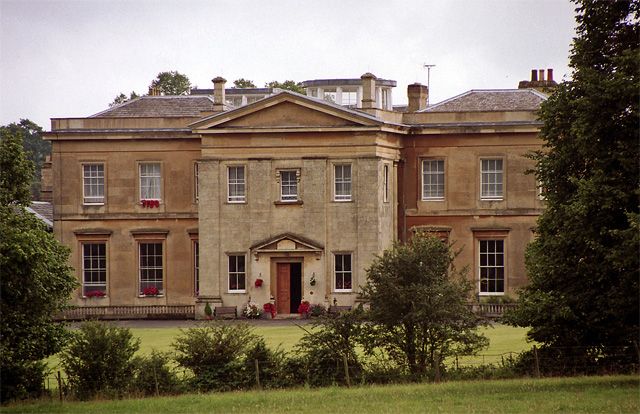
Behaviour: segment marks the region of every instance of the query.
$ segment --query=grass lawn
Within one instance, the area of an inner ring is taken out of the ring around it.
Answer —
[[[113,401],[75,402],[38,401],[34,403],[10,406],[0,410],[4,413],[181,413],[199,412],[222,413],[368,413],[544,413],[638,413],[640,409],[640,381],[638,376],[615,376],[609,377],[592,377],[456,382],[437,384],[418,384],[345,388],[306,389],[199,394],[190,394],[181,396]]]

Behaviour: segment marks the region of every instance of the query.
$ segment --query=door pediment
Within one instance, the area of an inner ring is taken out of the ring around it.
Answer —
[[[262,254],[287,253],[287,254],[296,253],[300,254],[307,253],[313,253],[319,255],[324,251],[324,247],[319,243],[291,233],[284,233],[259,242],[250,247],[250,251],[257,259],[261,253]]]

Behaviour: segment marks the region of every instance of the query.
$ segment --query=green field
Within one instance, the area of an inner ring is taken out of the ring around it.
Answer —
[[[452,382],[439,384],[418,384],[383,386],[367,386],[348,388],[296,389],[292,390],[191,394],[169,397],[109,401],[73,402],[39,401],[35,403],[10,406],[0,409],[3,413],[170,413],[366,413],[536,413],[638,413],[640,409],[640,379],[636,376],[613,376],[609,377],[589,377],[487,381]]]

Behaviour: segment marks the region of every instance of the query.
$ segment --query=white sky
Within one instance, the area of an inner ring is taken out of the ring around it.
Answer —
[[[432,64],[430,100],[432,104],[471,89],[516,88],[519,81],[528,79],[532,68],[553,68],[555,81],[569,76],[568,56],[574,31],[574,4],[564,0],[333,0],[322,1],[262,0],[69,1],[0,0],[0,125],[28,118],[49,130],[51,117],[83,117],[104,110],[119,92],[146,93],[151,80],[161,71],[176,70],[187,75],[193,84],[201,88],[212,88],[211,79],[220,74],[230,82],[241,77],[252,80],[260,87],[267,81],[292,79],[298,81],[323,78],[359,78],[365,71],[399,83],[393,94],[394,104],[406,103],[406,85],[417,81],[426,84],[428,76],[422,64]]]

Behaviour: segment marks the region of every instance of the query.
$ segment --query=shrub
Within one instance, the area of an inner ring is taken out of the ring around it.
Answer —
[[[309,316],[310,308],[310,303],[307,301],[302,301],[298,307],[298,312],[302,317],[306,318]]]
[[[310,316],[313,317],[320,317],[326,315],[327,311],[325,306],[321,304],[315,304],[311,306],[310,312]]]
[[[212,317],[213,313],[211,306],[210,306],[209,302],[206,302],[204,310],[206,317],[210,319]]]
[[[257,385],[255,375],[255,361],[258,360],[258,369],[261,386],[265,388],[284,388],[293,386],[297,384],[295,376],[288,370],[288,359],[286,353],[280,349],[272,350],[267,347],[263,338],[259,338],[250,349],[248,349],[245,355],[243,382],[243,388],[251,388]]]
[[[12,361],[4,360],[0,372],[0,378],[2,397],[2,402],[14,399],[36,398],[42,395],[44,391],[43,386],[45,377],[47,373],[47,368],[45,363],[41,361]],[[1,357],[6,360],[6,354]]]
[[[171,366],[171,361],[169,354],[160,352],[154,350],[149,356],[138,356],[133,359],[134,371],[134,379],[132,385],[132,390],[136,393],[147,395],[171,394],[178,391],[179,381],[175,372]]]
[[[238,388],[242,383],[242,368],[245,354],[255,343],[258,337],[252,333],[252,328],[245,324],[227,325],[216,323],[211,325],[183,330],[172,345],[177,353],[175,359],[179,365],[190,370],[194,375],[193,386],[200,390],[228,390]]]
[[[77,332],[73,332],[68,345],[61,355],[62,366],[67,374],[70,387],[77,397],[81,399],[88,399],[99,393],[109,395],[122,395],[132,380],[133,368],[132,357],[139,348],[139,339],[134,339],[129,329],[116,327],[102,322],[94,322],[83,323]]]

